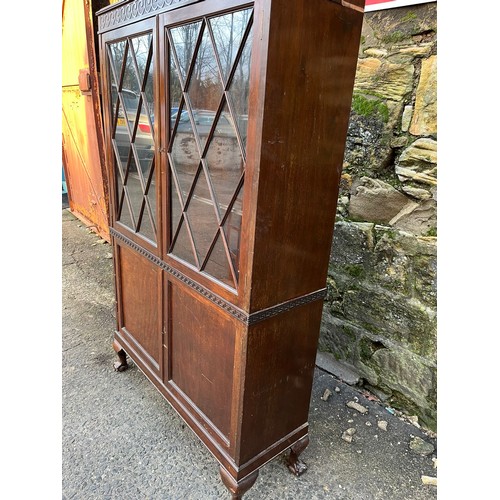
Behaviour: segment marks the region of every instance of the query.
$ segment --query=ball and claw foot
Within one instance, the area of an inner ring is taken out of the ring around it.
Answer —
[[[115,362],[113,366],[114,366],[115,371],[122,372],[128,369],[128,365],[125,351],[122,349],[117,352],[117,353],[119,360]]]
[[[299,459],[299,455],[302,453],[309,443],[309,438],[306,434],[306,436],[296,443],[290,448],[290,453],[286,460],[286,464],[290,472],[296,476],[300,476],[306,471],[308,467],[303,461]]]

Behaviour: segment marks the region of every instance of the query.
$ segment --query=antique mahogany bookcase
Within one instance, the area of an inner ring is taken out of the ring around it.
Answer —
[[[308,444],[308,414],[342,163],[363,17],[364,0],[254,0],[124,0],[98,11],[102,89],[110,192],[110,229],[113,247],[117,305],[117,328],[114,338],[118,372],[126,369],[128,355],[165,397],[220,463],[221,478],[234,498],[240,498],[256,480],[260,467],[289,448],[288,467],[298,475],[306,468],[298,457]]]

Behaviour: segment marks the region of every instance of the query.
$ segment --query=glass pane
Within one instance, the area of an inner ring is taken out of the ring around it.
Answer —
[[[171,178],[171,194],[170,198],[171,204],[171,233],[170,238],[172,239],[176,232],[178,227],[182,211],[182,208],[180,204],[178,192],[176,186],[172,177]]]
[[[189,82],[188,93],[194,120],[202,148],[203,148],[208,134],[212,125],[222,96],[223,90],[214,51],[208,30],[205,29],[201,44],[196,55],[196,62]]]
[[[125,52],[126,42],[127,41],[123,40],[122,41],[110,44],[109,45],[109,50],[108,55],[110,62],[112,66],[111,77],[112,84],[114,84],[115,88],[118,88],[118,80],[120,76],[122,66]]]
[[[119,104],[118,113],[118,117],[116,127],[113,131],[112,140],[113,147],[117,161],[121,162],[122,166],[122,170],[125,171],[126,164],[130,148],[130,140],[128,131],[123,111],[123,108]]]
[[[126,196],[127,194],[132,211],[132,216],[136,223],[137,223],[142,204],[143,197],[143,193],[135,160],[133,155],[131,155],[128,172],[125,183],[126,187]],[[131,226],[131,230],[135,231],[135,227]],[[125,221],[120,219],[121,223]]]
[[[210,176],[217,200],[221,216],[225,213],[240,179],[244,169],[244,165],[240,148],[236,136],[236,132],[226,103],[219,117],[215,131],[206,154],[206,160]]]
[[[125,69],[122,86],[121,94],[126,114],[129,121],[133,127],[139,104],[139,97],[141,89],[133,63],[132,54],[130,49],[127,54]]]
[[[218,222],[205,175],[203,170],[198,177],[195,188],[187,209],[188,218],[199,261],[201,264],[205,257],[218,228]]]
[[[133,38],[131,41],[134,52],[136,59],[139,72],[139,82],[142,89],[142,83],[144,80],[144,76],[146,72],[146,67],[149,54],[152,37],[151,33],[145,35]]]
[[[218,237],[204,270],[208,274],[228,285],[234,288],[235,284],[231,272],[222,240],[219,232]]]
[[[194,256],[191,243],[188,235],[186,222],[183,217],[181,221],[181,225],[173,248],[172,253],[183,260],[194,265],[197,265]]]
[[[231,70],[249,20],[251,15],[252,9],[246,9],[210,19],[211,26],[224,80],[226,81]]]
[[[200,155],[195,140],[194,134],[188,114],[185,109],[181,109],[181,113],[178,125],[172,145],[171,152],[169,156],[171,161],[171,165],[175,172],[179,182],[183,203],[185,202],[200,163]]]
[[[115,172],[117,187],[116,191],[117,195],[117,201],[116,218],[122,222],[129,227],[133,227],[132,220],[130,215],[130,211],[125,199],[125,195],[121,177],[118,171]]]
[[[239,191],[238,195],[224,224],[224,231],[226,238],[226,240],[236,276],[237,278],[239,275],[239,262],[240,240],[241,228],[242,212],[243,190],[243,185]]]
[[[144,92],[146,100],[147,107],[145,109],[149,114],[150,120],[153,127],[155,122],[154,105],[154,90],[153,85],[154,81],[153,70],[153,61],[151,60],[148,71],[147,79]],[[151,132],[154,137],[154,129],[152,128]]]
[[[240,58],[239,60],[228,91],[232,106],[236,116],[236,121],[243,144],[245,149],[246,144],[248,121],[248,107],[249,87],[250,65],[252,41],[252,31],[250,31]]]
[[[170,82],[169,80],[170,103],[170,120],[171,118],[170,132],[172,133],[175,122],[179,109],[181,103],[182,93],[182,86],[179,74],[177,68],[173,59],[173,54],[171,50],[169,52]]]
[[[115,112],[117,104],[118,98],[117,86],[113,83],[111,87],[111,120],[113,124],[114,122]]]
[[[201,21],[196,22],[170,29],[170,33],[179,65],[179,70],[184,84],[186,78],[193,55],[201,26]]]
[[[138,232],[154,242],[156,241],[156,189],[154,174],[154,161],[151,166],[152,170],[150,174],[152,177],[151,183],[147,185],[147,179],[145,176],[144,181],[146,188],[145,196],[143,199],[143,208],[142,206],[143,213]]]
[[[145,204],[139,230],[140,234],[141,234],[150,240],[156,243],[156,237],[154,228],[152,223],[152,219],[154,220],[155,207],[151,205],[151,212],[146,204]]]
[[[134,141],[135,148],[139,159],[141,170],[146,181],[153,163],[155,150],[151,125],[147,113],[147,109],[144,102],[143,104],[142,102],[141,111]]]

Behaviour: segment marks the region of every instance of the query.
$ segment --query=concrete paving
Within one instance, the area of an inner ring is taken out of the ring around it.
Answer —
[[[121,373],[113,371],[116,356],[111,344],[115,325],[112,248],[63,207],[62,213],[62,291],[63,295],[62,348],[62,498],[78,500],[106,499],[127,500],[210,500],[231,498],[220,479],[216,460],[131,360],[129,370]],[[316,368],[310,411],[310,444],[300,457],[308,464],[308,470],[298,478],[289,473],[281,455],[262,468],[256,483],[245,496],[245,500],[307,500],[324,499],[347,500],[428,500],[437,498],[437,486],[423,483],[422,476],[436,478],[437,439],[435,435],[417,427],[370,396],[345,383],[326,371]],[[369,410],[365,414],[347,406],[347,402],[356,402]],[[351,443],[342,438],[346,429],[355,429]],[[420,453],[412,444],[422,444],[419,437],[428,447]],[[387,422],[386,431],[379,427],[380,420]],[[327,388],[331,393],[328,398],[322,399]]]

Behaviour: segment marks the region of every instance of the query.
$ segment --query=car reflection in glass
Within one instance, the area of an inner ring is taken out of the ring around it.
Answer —
[[[125,166],[131,149],[131,142],[130,138],[133,133],[136,115],[139,104],[139,95],[132,91],[126,89],[122,89],[121,93],[124,104],[127,111],[126,116],[121,105],[118,112],[117,123],[114,137],[121,161]],[[144,102],[143,104],[137,128],[133,142],[143,173],[148,170],[154,155],[154,146],[152,126],[154,122],[153,110],[152,109],[151,123],[147,115],[144,111]],[[115,92],[113,92],[114,103],[116,101]],[[128,119],[128,128],[125,120]]]
[[[216,116],[215,112],[208,110],[193,110],[193,116],[196,130],[200,137],[205,137],[209,134]],[[223,111],[219,117],[214,133],[215,136],[230,137],[230,136],[235,137],[235,131],[230,114]],[[192,128],[188,112],[184,109],[181,114],[177,128],[177,133],[192,133]],[[177,110],[172,113],[172,120],[174,121],[177,114]]]

